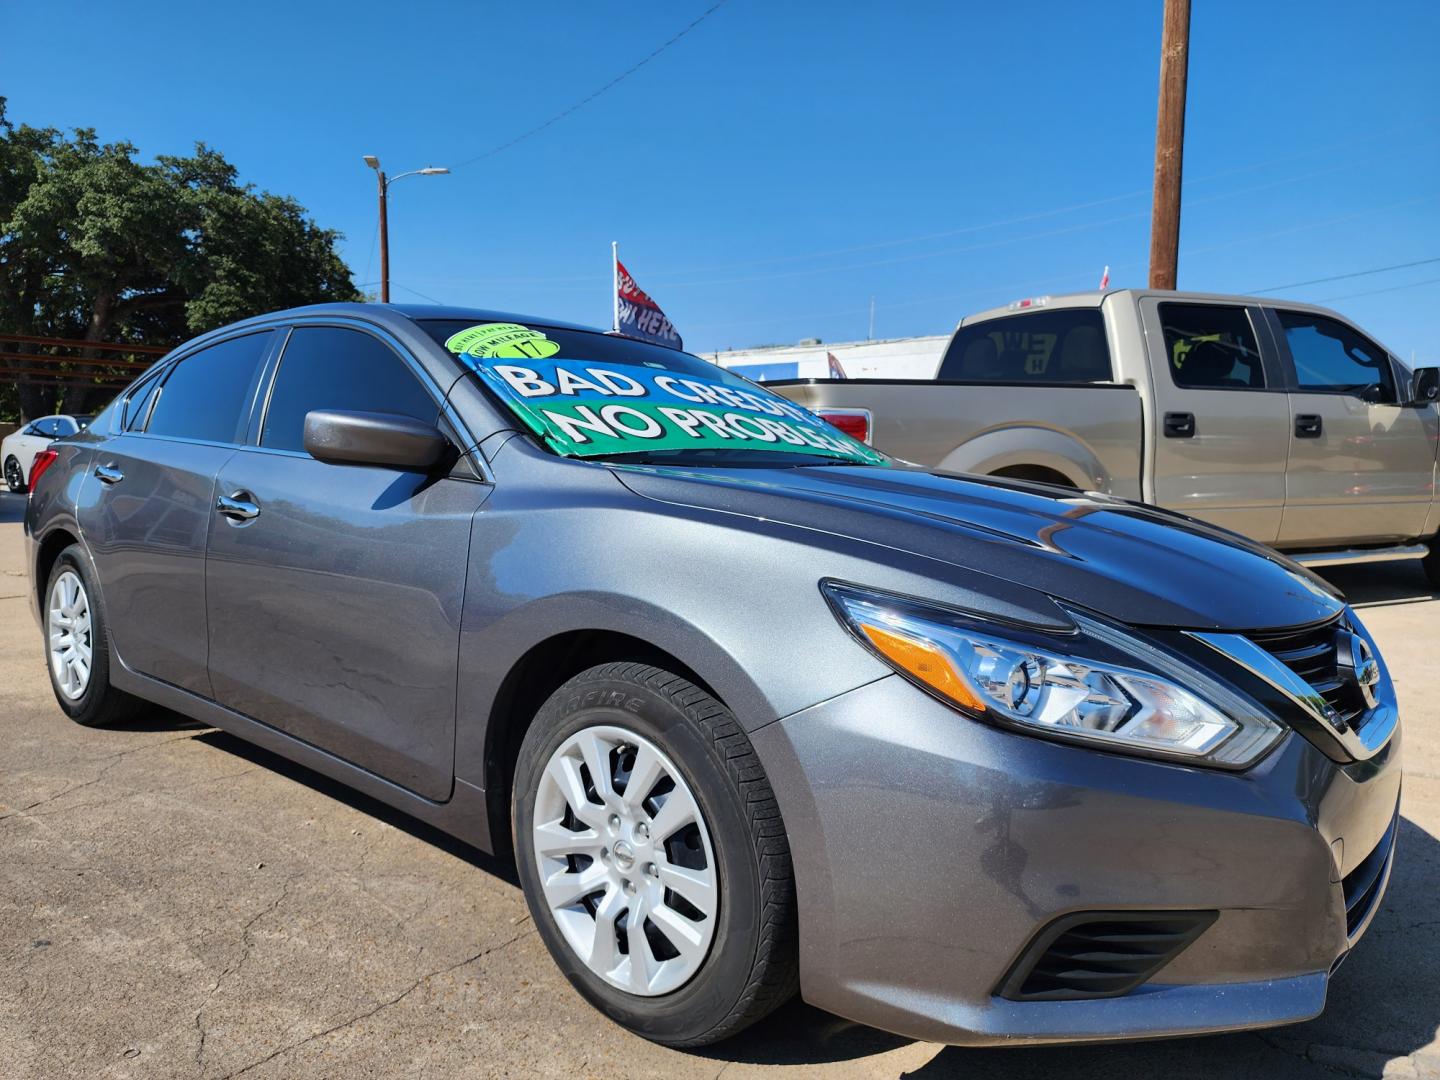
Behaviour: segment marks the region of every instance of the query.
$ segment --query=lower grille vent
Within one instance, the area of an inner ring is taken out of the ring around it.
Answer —
[[[1373,909],[1378,899],[1387,868],[1392,857],[1398,822],[1397,816],[1373,851],[1345,877],[1342,884],[1346,909],[1347,934],[1352,937]]]
[[[1024,951],[1000,987],[999,995],[1014,1000],[1067,1000],[1121,996],[1144,983],[1193,942],[1219,916],[1216,911],[1134,912],[1082,912],[1060,917],[1040,931]]]

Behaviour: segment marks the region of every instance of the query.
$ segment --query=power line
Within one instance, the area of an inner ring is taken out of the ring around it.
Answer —
[[[1269,288],[1250,291],[1249,295],[1257,295],[1305,286],[1347,279],[1440,262],[1440,257],[1436,257],[1349,273],[1305,281]]]
[[[1321,303],[1327,303],[1332,301],[1362,297],[1403,290],[1427,285],[1440,283],[1440,278],[1433,278],[1406,284],[1362,292],[1329,297],[1316,302]]]
[[[498,154],[539,133],[583,107],[635,73],[677,42],[727,2],[729,0],[719,0],[698,17],[638,62],[584,98],[530,129],[504,143],[474,157],[460,162],[454,169],[462,168]]]

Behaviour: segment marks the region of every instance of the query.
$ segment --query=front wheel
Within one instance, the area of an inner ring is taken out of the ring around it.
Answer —
[[[580,993],[612,1019],[654,1041],[674,1046],[699,1046],[719,1041],[762,1017],[793,995],[797,985],[795,898],[789,851],[774,795],[744,732],[726,707],[691,682],[654,667],[629,662],[595,667],[570,680],[550,698],[532,723],[518,755],[512,809],[517,866],[533,919],[553,958]]]
[[[4,479],[11,493],[21,494],[25,493],[26,489],[25,479],[23,470],[18,460],[14,455],[9,455],[4,462]]]

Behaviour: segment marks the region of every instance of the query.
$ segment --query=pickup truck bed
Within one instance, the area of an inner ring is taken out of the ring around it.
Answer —
[[[837,413],[867,426],[869,442],[897,457],[945,470],[1055,483],[1144,501],[1219,524],[1317,563],[1425,555],[1440,523],[1436,497],[1436,455],[1440,440],[1436,369],[1413,372],[1364,332],[1331,310],[1285,301],[1199,293],[1111,290],[1028,301],[965,318],[958,326],[934,380],[797,380],[766,383],[767,387],[822,414]],[[1440,585],[1440,567],[1426,563]]]

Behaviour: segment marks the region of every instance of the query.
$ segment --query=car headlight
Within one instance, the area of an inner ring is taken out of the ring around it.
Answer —
[[[821,586],[837,615],[859,641],[900,674],[967,715],[1026,732],[1125,752],[1239,769],[1258,761],[1287,730],[1212,678],[1140,638],[1080,613],[1068,612],[1078,628],[1072,633],[1054,634],[991,623],[910,600],[827,581]]]

